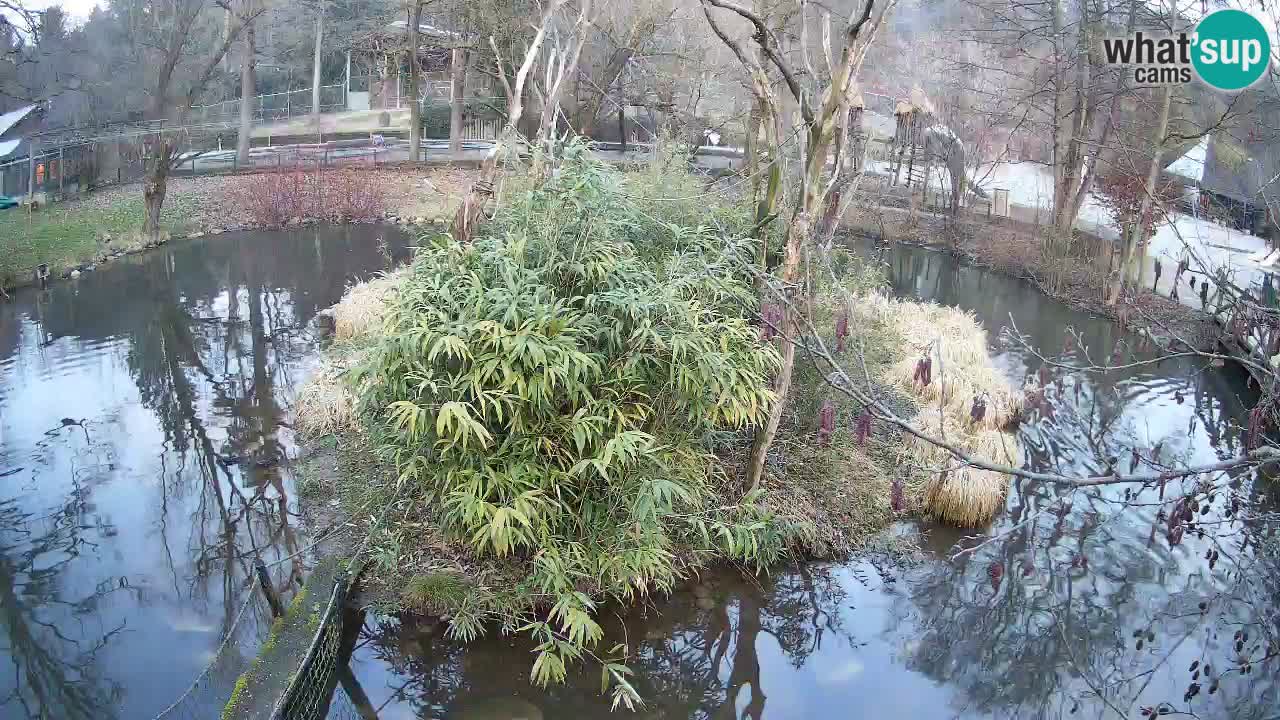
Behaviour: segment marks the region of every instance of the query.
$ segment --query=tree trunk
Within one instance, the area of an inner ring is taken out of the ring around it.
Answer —
[[[1147,222],[1145,220],[1152,211],[1155,187],[1163,165],[1164,144],[1168,129],[1172,98],[1172,88],[1168,85],[1163,91],[1159,118],[1152,146],[1152,158],[1144,186],[1144,191],[1137,216],[1131,223],[1132,227],[1125,240],[1120,264],[1113,274],[1105,301],[1110,305],[1114,305],[1118,300],[1127,277],[1135,261],[1142,264],[1137,275],[1137,281],[1141,284],[1145,283],[1145,254]]]
[[[811,214],[802,206],[788,229],[782,280],[784,296],[787,300],[784,312],[781,367],[775,381],[776,401],[765,424],[756,432],[748,464],[746,486],[750,491],[758,488],[763,479],[768,451],[776,436],[785,408],[795,366],[795,341],[799,340],[800,325],[799,312],[803,300],[799,291],[801,250],[810,233]]]
[[[143,231],[145,238],[151,242],[159,242],[161,234],[161,213],[167,190],[167,180],[170,167],[172,150],[162,135],[154,149],[154,155],[148,160],[147,173],[143,188],[145,212]]]
[[[419,30],[421,19],[422,3],[417,0],[413,0],[412,11],[408,29],[409,43],[409,74],[408,89],[410,114],[409,151],[409,162],[417,162],[420,158],[421,134],[421,106],[419,88]]]
[[[237,163],[243,168],[250,163],[251,134],[253,122],[253,107],[256,89],[255,68],[256,42],[254,24],[250,23],[245,29],[244,52],[241,73],[240,124],[237,139]],[[163,201],[163,189],[160,194]]]
[[[605,102],[609,96],[611,87],[617,82],[619,95],[623,96],[622,90],[623,74],[635,51],[629,47],[623,47],[612,52],[599,74],[603,81],[602,87],[594,91],[588,90],[590,97],[575,108],[574,115],[577,121],[579,134],[589,138],[595,131],[595,126],[600,114],[605,111]],[[575,86],[575,100],[581,96]]]
[[[624,155],[627,151],[627,140],[625,116],[625,112],[624,108],[620,103],[617,113],[617,119],[619,139],[621,151]]]
[[[753,95],[751,105],[746,124],[746,134],[744,148],[745,169],[750,182],[751,192],[751,200],[754,206],[759,202],[762,183],[758,173],[759,161],[758,135],[761,115],[759,98]]]
[[[457,48],[452,51],[450,73],[450,153],[456,159],[461,156],[466,86],[467,54],[462,48]]]
[[[323,34],[324,6],[322,2],[318,7],[315,26],[315,40],[313,64],[312,103],[312,113],[317,119],[321,112],[321,82]]]

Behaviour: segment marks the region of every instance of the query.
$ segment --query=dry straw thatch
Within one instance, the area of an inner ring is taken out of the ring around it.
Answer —
[[[885,366],[879,380],[915,398],[920,410],[913,423],[935,437],[941,436],[976,458],[1016,467],[1022,462],[1017,437],[1007,430],[1021,411],[1022,398],[995,368],[988,353],[985,331],[971,313],[930,303],[904,302],[873,294],[859,307],[900,337],[907,351],[905,356]],[[921,499],[924,511],[945,522],[962,527],[974,527],[988,522],[1002,509],[1009,481],[1005,475],[968,466],[959,466],[946,450],[914,437],[906,444],[912,460],[922,466],[951,468],[943,473],[934,473],[925,485]],[[932,380],[926,386],[916,378],[917,363],[927,355],[932,359]],[[972,417],[976,398],[981,398],[987,408],[977,421]]]
[[[362,354],[359,350],[327,354],[321,366],[301,388],[296,403],[296,421],[300,429],[313,434],[325,434],[343,431],[358,431],[357,398],[343,376],[346,370],[359,362]],[[352,286],[333,309],[335,341],[349,341],[366,337],[380,327],[385,316],[390,293],[403,279],[407,271],[403,268]]]
[[[322,364],[300,389],[295,405],[295,417],[299,429],[312,434],[327,434],[343,431],[358,431],[357,398],[343,375],[346,369],[359,361],[359,352],[343,355],[340,360],[331,355],[325,358]]]
[[[388,293],[401,282],[407,272],[404,268],[352,286],[338,304],[334,306],[334,334],[336,340],[349,340],[364,336],[381,325],[385,315]]]

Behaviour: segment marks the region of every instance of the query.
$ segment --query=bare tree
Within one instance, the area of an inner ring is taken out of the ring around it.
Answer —
[[[524,100],[526,83],[544,43],[549,27],[559,10],[568,0],[551,0],[545,8],[533,37],[523,54],[523,60],[511,78],[507,77],[502,53],[495,36],[490,34],[489,43],[495,57],[496,71],[507,99],[507,115],[505,124],[493,146],[485,157],[479,177],[473,183],[454,217],[451,232],[454,239],[460,242],[469,242],[480,224],[486,219],[485,206],[493,194],[493,185],[497,175],[498,163],[503,154],[517,149],[520,144],[518,128],[524,111]]]
[[[239,124],[237,139],[237,162],[242,166],[247,166],[250,161],[249,157],[253,122],[253,107],[256,97],[256,40],[254,23],[250,21],[245,24],[242,62],[240,71],[241,79],[240,87]],[[239,0],[239,17],[246,17],[254,12],[256,0]],[[232,24],[232,11],[227,9],[229,28]]]
[[[156,132],[148,137],[143,193],[146,215],[142,233],[155,240],[161,233],[161,213],[166,194],[169,174],[184,158],[180,150],[184,143],[183,118],[210,84],[223,58],[238,38],[262,11],[260,6],[249,8],[223,0],[212,6],[200,0],[135,0],[121,11],[127,14],[126,34],[138,63],[148,79],[147,118],[157,125]],[[233,15],[230,29],[221,37],[216,23],[207,10],[216,6]]]
[[[564,91],[566,79],[575,76],[592,21],[592,0],[580,0],[580,8],[576,20],[568,30],[563,33],[554,23],[547,33],[551,46],[544,64],[544,71],[533,86],[541,107],[540,120],[534,146],[542,152],[534,155],[534,177],[540,176],[549,156],[553,154],[561,108],[561,97]]]
[[[839,201],[839,193],[834,193],[843,165],[838,155],[843,151],[843,135],[837,138],[837,130],[847,117],[852,88],[871,39],[896,2],[889,0],[875,13],[874,0],[868,0],[846,21],[842,33],[844,44],[837,62],[832,52],[823,50],[829,64],[827,78],[814,93],[803,87],[796,71],[785,57],[776,35],[759,13],[729,0],[703,0],[704,5],[731,12],[750,23],[753,39],[764,58],[776,69],[798,107],[802,123],[803,152],[797,199],[786,234],[781,280],[784,301],[782,334],[795,337],[801,326],[801,306],[807,303],[801,271],[802,259],[811,249],[823,215],[831,213],[827,203],[833,198]],[[778,431],[795,365],[795,346],[789,342],[783,346],[781,369],[775,382],[777,400],[766,423],[757,432],[748,464],[746,486],[755,489],[763,478],[766,456]],[[771,93],[759,79],[760,67],[720,29],[716,32],[753,75],[753,87],[758,99]],[[825,173],[834,146],[837,158],[832,175]],[[800,1],[802,29],[804,25],[804,1]],[[781,147],[770,148],[770,154],[780,153]],[[708,8],[708,18],[716,28]],[[805,54],[806,66],[812,65]]]
[[[318,118],[321,111],[321,85],[322,57],[324,33],[325,3],[321,0],[316,7],[315,32],[313,62],[312,101],[312,114]]]
[[[421,141],[421,106],[419,90],[420,67],[419,62],[419,33],[423,3],[419,0],[413,0],[409,3],[408,38],[409,81],[408,90],[410,105],[409,162],[419,161]]]

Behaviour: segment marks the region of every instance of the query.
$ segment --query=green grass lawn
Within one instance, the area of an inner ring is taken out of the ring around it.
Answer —
[[[144,219],[144,205],[140,188],[106,191],[112,195],[42,207],[31,214],[21,207],[0,211],[0,287],[9,287],[30,281],[35,267],[42,263],[48,263],[53,274],[59,274],[66,268],[93,260],[105,251],[130,247],[128,239],[140,232]],[[167,219],[183,217],[179,204],[171,200],[164,206],[164,215]],[[113,239],[111,246],[103,246],[98,239],[108,233]],[[176,223],[169,221],[164,224],[171,229]]]

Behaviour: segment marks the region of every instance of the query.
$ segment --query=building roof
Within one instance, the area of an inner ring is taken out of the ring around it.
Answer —
[[[1232,146],[1223,142],[1215,136],[1208,144],[1201,185],[1205,189],[1241,202],[1258,203],[1257,195],[1263,184],[1264,169],[1248,145]]]
[[[922,112],[929,115],[935,114],[935,108],[920,86],[916,84],[910,91],[908,100],[899,101],[895,107],[894,112],[895,115],[911,114],[917,112]]]
[[[15,138],[15,139],[4,141],[0,141],[0,161],[4,161],[11,154],[17,149],[22,142],[22,138]]]
[[[460,40],[464,38],[463,34],[443,28],[427,22],[420,22],[418,27],[420,36],[454,40]],[[407,34],[408,28],[408,22],[405,20],[397,20],[388,24],[386,27],[388,31]]]
[[[1166,167],[1166,172],[1198,183],[1202,181],[1205,171],[1205,167],[1210,137],[1206,135],[1194,146],[1184,154],[1176,159]]]
[[[0,115],[0,136],[3,136],[7,131],[20,122],[39,106],[33,104],[4,114]]]

